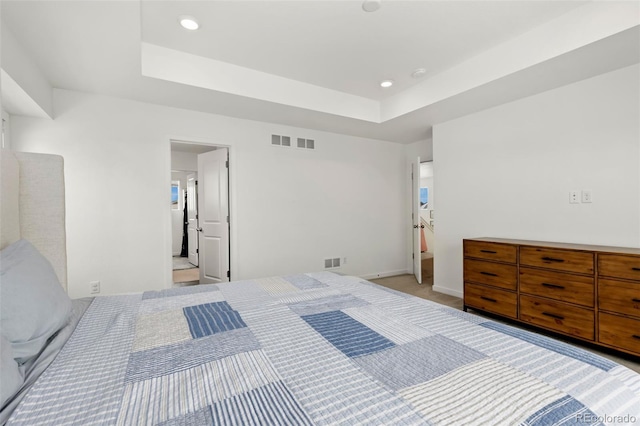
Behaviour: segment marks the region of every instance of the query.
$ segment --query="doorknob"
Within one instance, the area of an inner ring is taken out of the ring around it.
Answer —
[[[414,225],[413,228],[416,229],[420,226],[418,225]]]
[[[420,228],[424,229],[425,226],[422,224],[421,223]]]
[[[199,227],[195,229],[199,232],[203,232],[203,229],[200,227]]]

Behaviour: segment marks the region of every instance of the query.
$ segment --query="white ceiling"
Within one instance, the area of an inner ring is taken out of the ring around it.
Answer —
[[[210,145],[198,144],[191,142],[184,142],[176,141],[172,140],[170,145],[172,152],[181,152],[193,154],[200,154],[212,151],[218,148]]]
[[[364,12],[359,1],[143,1],[142,6],[142,38],[146,42],[332,89],[376,100],[380,100],[406,89],[417,82],[409,76],[416,68],[424,68],[432,75],[585,3],[577,1],[385,1],[381,9],[373,14]],[[189,15],[197,18],[202,27],[196,32],[186,31],[176,24],[179,15]],[[391,78],[397,83],[390,89],[380,88],[379,81]]]
[[[134,1],[1,1],[2,20],[45,75],[52,87],[98,93],[175,107],[403,143],[429,138],[433,124],[640,61],[637,19],[614,26],[627,11],[615,9],[615,4],[628,2],[607,2],[595,10],[591,1],[412,1],[384,0],[379,12],[363,13],[360,1]],[[181,63],[156,66],[145,61],[145,47],[158,48],[184,59]],[[188,32],[177,25],[178,15],[194,15],[203,26],[197,32]],[[393,78],[398,84],[384,91],[377,85],[382,78]],[[418,67],[428,69],[428,75],[417,81],[409,76]],[[217,75],[194,68],[196,63],[221,72]]]

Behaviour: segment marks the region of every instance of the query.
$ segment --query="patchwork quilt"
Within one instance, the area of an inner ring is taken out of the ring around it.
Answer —
[[[378,425],[467,425],[638,424],[640,420],[640,375],[620,365],[586,351],[531,333],[372,284],[359,278],[323,272],[172,289],[135,295],[97,297],[52,365],[41,376],[14,413],[8,424],[17,425],[51,424],[184,425],[230,424],[297,425],[373,424]]]

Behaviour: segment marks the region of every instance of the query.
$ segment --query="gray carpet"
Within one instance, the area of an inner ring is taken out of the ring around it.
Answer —
[[[173,270],[179,270],[196,268],[196,266],[190,263],[187,257],[183,257],[175,256],[173,258]]]

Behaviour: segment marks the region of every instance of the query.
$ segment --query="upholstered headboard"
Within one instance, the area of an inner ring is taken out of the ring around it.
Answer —
[[[67,269],[66,246],[64,166],[63,158],[57,155],[13,152],[0,149],[1,167],[0,249],[22,238],[32,243],[51,263],[63,288],[67,291]]]

